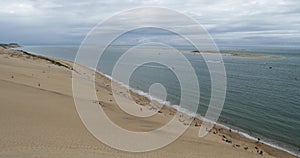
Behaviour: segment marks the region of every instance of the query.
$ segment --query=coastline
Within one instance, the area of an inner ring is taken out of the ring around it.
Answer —
[[[270,55],[260,54],[241,53],[237,53],[225,51],[214,52],[212,51],[206,51],[190,50],[178,48],[178,51],[181,52],[188,53],[192,53],[215,54],[227,55],[229,56],[245,58],[255,58],[268,59],[272,59],[283,58],[283,56]],[[157,50],[164,49],[166,48],[160,48],[148,46],[143,46],[145,47],[138,47],[134,49],[146,50],[150,49],[152,50],[159,49]],[[131,47],[132,46],[123,46],[113,45],[106,48],[110,48],[127,49]],[[11,48],[16,48],[16,50],[20,50],[18,46],[10,47]],[[105,47],[103,46],[99,46],[103,48]],[[90,47],[94,47],[96,46],[92,46]],[[30,46],[33,47],[35,46]],[[98,45],[97,47],[99,47]],[[7,48],[9,48],[8,46]]]
[[[261,143],[256,143],[256,141],[249,139],[227,129],[217,126],[216,126],[204,140],[207,143],[212,143],[209,145],[215,145],[218,151],[222,152],[222,147],[228,149],[232,155],[228,156],[229,157],[233,155],[243,155],[247,157],[252,157],[260,156],[259,154],[255,153],[256,151],[255,147],[258,147],[260,151],[264,151],[263,157],[296,157],[289,154],[283,151],[273,148]],[[72,62],[55,59],[48,58],[37,56],[31,54],[20,51],[16,51],[0,48],[1,53],[1,61],[6,61],[2,63],[8,63],[15,67],[14,63],[9,62],[9,60],[17,60],[19,63],[28,64],[30,60],[36,66],[40,64],[45,66],[45,62],[47,68],[49,65],[55,65],[59,67],[52,68],[56,71],[68,72],[66,76],[70,77],[70,71],[76,71],[71,69]],[[202,148],[204,145],[198,142],[197,132],[201,123],[201,119],[196,119],[192,124],[188,131],[178,140],[179,144],[185,141],[190,140],[189,147],[194,148],[191,146],[199,144]],[[110,97],[110,86],[106,86],[112,81],[107,77],[102,74],[97,73],[97,82],[100,86],[98,90],[106,94],[102,101],[103,105],[115,105],[113,101],[107,101],[107,98]],[[174,116],[176,109],[169,107],[164,107],[161,112],[154,119],[150,129],[154,128],[154,127],[163,125],[166,122],[161,121],[161,117],[166,117],[166,120],[168,120]],[[120,120],[118,116],[120,112],[116,107],[109,107],[107,111],[112,116],[116,118],[112,119],[123,127],[124,120]],[[133,91],[132,92],[136,101],[137,99],[141,105],[146,105],[149,100],[146,96],[143,96]],[[56,92],[69,95],[70,91],[69,87],[66,89],[60,89],[59,87],[55,86],[58,89],[54,90],[51,86],[44,88],[48,90],[51,89]],[[149,128],[135,128],[133,123],[126,126],[125,124],[126,128],[139,131],[149,130]],[[8,80],[16,80],[15,75],[10,75],[9,77],[1,80],[1,84],[6,84]],[[232,143],[227,143],[221,140],[223,136],[232,138]],[[25,77],[27,83],[25,84],[31,83],[31,79],[29,75]],[[24,72],[18,72],[17,69],[10,69],[16,71],[10,73],[18,73],[24,75]],[[49,79],[49,83],[55,84],[60,81],[58,80],[53,81]],[[7,72],[3,74],[9,74],[5,68],[0,71],[3,72]],[[124,87],[120,87],[119,92],[127,89]],[[144,123],[146,120],[138,121],[134,123]],[[240,147],[232,147],[233,144],[240,145]],[[92,73],[92,70],[87,70],[87,72]],[[3,58],[3,54],[6,54],[7,56]],[[0,150],[0,155],[4,152]],[[37,86],[44,85],[39,83]],[[54,70],[46,70],[51,72]],[[175,145],[175,150],[178,147]],[[44,73],[39,74],[42,76]],[[26,82],[24,81],[17,81],[20,82]],[[0,146],[3,146],[2,142]],[[99,102],[100,105],[101,98]],[[208,151],[215,152],[210,150]],[[165,149],[159,150],[161,151]]]
[[[217,134],[211,131],[222,131],[221,134],[226,134],[224,135],[228,136],[228,134],[230,139],[235,139],[253,144],[262,148],[270,154],[276,157],[287,157],[286,153],[287,154],[293,157],[297,157],[296,153],[293,153],[293,152],[281,147],[271,143],[265,141],[260,139],[259,143],[256,138],[245,132],[240,131],[234,128],[235,127],[229,128],[231,127],[218,123],[213,123],[215,124],[214,126],[209,133],[212,133]],[[111,80],[116,83],[125,88],[130,90],[135,95],[139,95],[139,97],[144,97],[144,103],[142,104],[146,104],[151,100],[157,101],[159,104],[163,104],[168,107],[166,108],[174,112],[180,112],[187,116],[184,117],[191,117],[191,114],[187,113],[188,112],[184,109],[179,109],[181,108],[176,105],[175,106],[170,104],[171,103],[164,103],[160,100],[151,96],[150,95],[139,90],[136,90],[122,83],[115,80],[108,75],[102,73],[97,71],[97,72],[105,77],[109,80]],[[194,125],[195,126],[199,126],[201,125],[204,119],[200,116],[198,115],[193,118],[195,119],[190,125],[190,126]]]

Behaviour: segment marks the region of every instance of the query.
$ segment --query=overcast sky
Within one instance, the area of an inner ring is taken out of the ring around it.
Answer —
[[[208,31],[219,45],[300,45],[300,0],[206,0],[144,0],[87,0],[83,1],[75,0],[68,0],[64,1],[60,0],[12,0],[8,1],[1,0],[0,13],[0,43],[17,42],[24,45],[55,44],[80,44],[83,39],[90,29],[106,18],[120,11],[136,7],[151,6],[167,7],[189,15],[198,20]]]

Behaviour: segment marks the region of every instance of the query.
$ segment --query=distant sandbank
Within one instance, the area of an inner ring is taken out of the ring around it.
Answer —
[[[250,54],[240,53],[224,52],[210,52],[194,50],[194,51],[191,52],[196,53],[214,53],[212,54],[218,53],[226,55],[234,56],[238,57],[253,58],[282,58],[279,56],[272,56],[260,54]]]

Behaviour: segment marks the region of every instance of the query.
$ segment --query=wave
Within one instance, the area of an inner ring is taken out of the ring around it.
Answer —
[[[234,133],[236,133],[245,138],[255,141],[257,141],[257,138],[260,138],[260,142],[271,147],[279,150],[284,151],[290,154],[295,156],[299,156],[299,153],[297,153],[297,149],[288,149],[294,147],[287,147],[285,148],[279,145],[280,143],[274,140],[269,139],[265,137],[261,136],[256,137],[250,134],[249,133],[251,132],[244,131],[233,126],[223,124],[218,122],[216,125],[222,128],[229,130],[229,129]],[[286,144],[286,146],[290,146],[288,145]]]
[[[256,141],[258,137],[253,136],[254,135],[248,134],[251,132],[243,131],[243,130],[236,127],[230,125],[226,125],[225,123],[216,122],[209,120],[206,118],[197,113],[196,115],[195,112],[191,112],[191,111],[178,105],[173,105],[168,101],[164,101],[160,99],[150,95],[150,94],[140,90],[135,89],[121,82],[114,79],[110,76],[99,71],[97,71],[97,72],[111,80],[117,83],[123,87],[149,99],[150,100],[156,101],[161,104],[164,105],[168,106],[175,109],[179,112],[183,113],[190,117],[194,117],[202,121],[204,121],[212,123],[219,127],[223,128],[224,129],[229,130],[229,129],[233,132],[238,134],[243,137],[251,140]],[[276,141],[266,138],[262,136],[263,137],[259,137],[260,138],[260,142],[265,144],[271,147],[279,150],[284,151],[295,156],[299,156],[299,155],[296,150],[294,150],[282,147],[283,146],[277,145],[280,143],[276,143]]]

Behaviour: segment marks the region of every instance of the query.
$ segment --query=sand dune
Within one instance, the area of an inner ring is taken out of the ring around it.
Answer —
[[[185,133],[178,140],[163,148],[155,151],[143,153],[133,153],[125,152],[113,149],[94,138],[85,127],[81,121],[75,108],[72,93],[72,71],[77,71],[71,69],[72,63],[65,61],[54,60],[66,66],[64,66],[50,61],[46,59],[16,51],[0,48],[0,157],[77,157],[122,157],[126,158],[133,157],[169,157],[176,158],[189,157],[238,158],[242,157],[249,158],[257,158],[264,157],[268,158],[279,157],[295,157],[286,153],[241,137],[235,133],[231,133],[227,130],[217,127],[210,132],[206,137],[200,138],[197,136],[201,122],[200,120],[194,121]],[[92,102],[101,106],[112,121],[124,128],[134,131],[149,131],[162,126],[171,119],[173,118],[176,111],[173,109],[165,107],[157,114],[149,118],[138,118],[129,115],[122,111],[115,103],[110,85],[111,81],[98,73],[96,77],[97,92],[99,100],[89,100]],[[147,111],[148,99],[133,93],[133,98]],[[87,78],[91,77],[91,70],[86,69],[86,73],[82,74],[82,77]],[[115,90],[119,95],[123,95],[122,91],[126,91],[124,87],[119,87]],[[232,143],[228,143],[222,140],[223,135],[232,139]],[[257,153],[257,149],[263,152],[263,156]],[[129,99],[125,95],[123,100]]]

